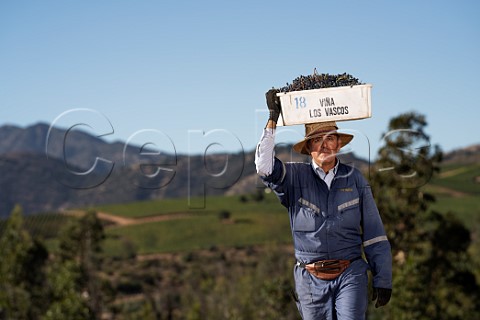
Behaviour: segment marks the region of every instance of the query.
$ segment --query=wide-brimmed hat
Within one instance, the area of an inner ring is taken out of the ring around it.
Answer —
[[[307,141],[313,138],[319,137],[328,134],[333,134],[337,135],[340,139],[341,144],[340,148],[344,147],[347,144],[353,139],[353,135],[348,134],[344,133],[338,132],[338,128],[335,121],[330,121],[326,122],[321,122],[315,123],[305,124],[305,138],[301,141],[295,144],[293,148],[296,152],[309,155],[310,154],[307,148]]]

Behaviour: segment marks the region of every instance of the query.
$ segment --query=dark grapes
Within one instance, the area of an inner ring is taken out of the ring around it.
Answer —
[[[312,75],[304,76],[302,75],[293,80],[291,84],[288,83],[283,87],[279,89],[278,88],[279,92],[283,92],[300,91],[305,90],[326,88],[333,87],[350,86],[363,84],[357,79],[346,73],[336,75],[324,74],[317,74],[316,71]]]

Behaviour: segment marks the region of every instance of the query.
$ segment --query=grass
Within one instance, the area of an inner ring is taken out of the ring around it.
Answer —
[[[471,228],[475,224],[480,225],[480,197],[472,195],[468,195],[464,196],[456,197],[444,194],[436,194],[436,202],[432,204],[432,209],[444,213],[449,212],[453,212],[467,227]]]
[[[193,199],[197,204],[201,202],[205,204],[203,209],[195,209],[189,208],[187,199],[175,199],[135,202],[119,205],[100,206],[94,209],[124,217],[135,218],[176,213],[193,213],[187,218],[172,219],[165,221],[144,223],[106,229],[107,236],[104,249],[109,255],[121,257],[134,251],[139,254],[146,254],[172,252],[182,252],[215,247],[232,247],[274,243],[291,243],[291,235],[288,215],[285,208],[281,206],[275,194],[265,194],[263,200],[257,202],[254,196],[219,196]],[[221,219],[221,213],[228,212],[229,219]]]
[[[260,202],[255,201],[251,199],[246,202],[242,202],[239,196],[210,196],[212,197],[187,199],[183,198],[179,199],[168,199],[132,202],[131,203],[107,205],[94,207],[93,209],[101,212],[105,212],[123,217],[132,218],[139,218],[176,213],[191,213],[214,212],[220,210],[231,209],[235,208],[235,211],[242,211],[247,212],[251,210],[256,210]],[[262,210],[270,212],[274,210],[278,211],[277,202],[273,195],[267,195],[263,204],[272,204],[273,208],[266,205],[262,206]]]
[[[430,182],[424,189],[436,196],[436,202],[432,204],[432,209],[442,213],[451,212],[455,214],[469,229],[473,231],[480,230],[480,183],[475,181],[475,178],[480,176],[480,163],[466,165],[451,165],[442,167],[441,173]]]
[[[139,254],[145,254],[165,252],[178,252],[217,247],[230,247],[272,243],[291,243],[288,214],[284,213],[275,213],[245,212],[235,211],[229,219],[220,219],[217,214],[211,213],[196,215],[187,219],[179,219],[153,223],[133,225],[120,228],[113,228],[107,229],[107,240],[105,244],[105,251],[114,256],[121,255],[125,244],[132,245],[137,248]]]
[[[475,181],[476,177],[480,177],[480,162],[475,164],[465,165],[455,165],[442,167],[440,175],[431,180],[431,184],[442,187],[465,193],[476,195],[480,195],[480,183]]]

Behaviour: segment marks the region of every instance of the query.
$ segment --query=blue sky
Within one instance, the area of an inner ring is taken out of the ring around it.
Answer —
[[[255,146],[267,117],[264,94],[270,87],[280,87],[300,75],[309,75],[315,67],[318,72],[334,74],[346,72],[373,86],[371,119],[339,123],[341,127],[356,133],[352,149],[360,156],[374,158],[390,119],[401,113],[415,110],[425,115],[429,125],[426,130],[434,144],[438,144],[446,151],[480,142],[479,130],[480,106],[478,97],[480,78],[480,3],[475,1],[234,1],[24,1],[2,0],[0,4],[0,125],[11,124],[24,127],[40,122],[68,124],[62,115],[78,108],[91,110],[89,121],[109,122],[115,131],[104,138],[108,141],[153,139],[159,149],[193,154],[202,153],[211,142],[210,151],[251,151]],[[303,126],[286,127],[278,142],[293,142],[301,139]],[[99,135],[104,130],[92,124],[91,133]],[[154,130],[151,138],[140,135]]]

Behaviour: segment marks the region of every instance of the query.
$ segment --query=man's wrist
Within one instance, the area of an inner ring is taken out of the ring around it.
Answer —
[[[275,129],[276,127],[276,121],[275,121],[271,119],[269,119],[266,125],[266,129],[267,128]]]

